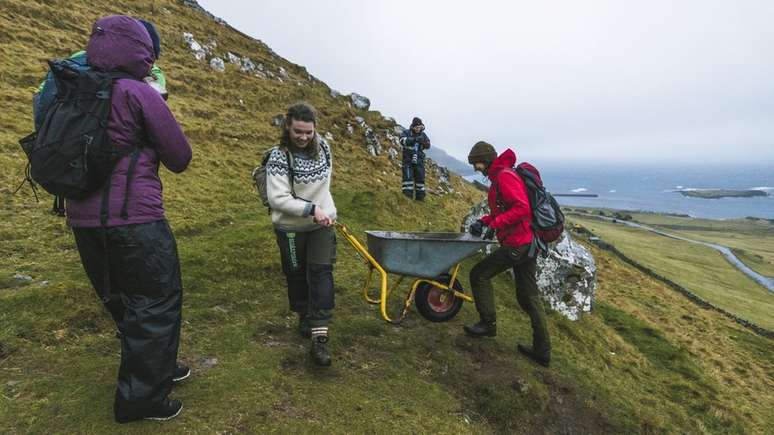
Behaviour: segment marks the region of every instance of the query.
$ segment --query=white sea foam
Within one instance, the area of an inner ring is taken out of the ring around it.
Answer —
[[[575,193],[579,193],[586,192],[587,190],[586,188],[582,188],[582,187],[580,188],[572,189],[571,192]]]
[[[616,190],[609,190],[609,193],[616,193]]]
[[[768,191],[774,190],[774,187],[770,187],[765,186],[761,187],[754,187],[749,190],[756,190],[769,192]]]

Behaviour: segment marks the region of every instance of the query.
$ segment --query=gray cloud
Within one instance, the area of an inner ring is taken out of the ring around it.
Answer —
[[[407,124],[414,115],[422,116],[435,143],[457,157],[464,158],[472,142],[486,138],[501,149],[511,146],[530,159],[689,159],[701,154],[703,161],[774,160],[774,56],[770,56],[774,33],[774,1],[563,1],[541,2],[511,1],[326,1],[264,2],[209,0],[199,3],[240,30],[264,41],[289,60],[307,66],[312,73],[340,91],[363,93],[371,98],[373,107]]]

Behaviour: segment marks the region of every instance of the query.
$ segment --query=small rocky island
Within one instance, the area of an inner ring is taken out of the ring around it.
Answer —
[[[691,197],[707,199],[716,199],[732,197],[742,197],[746,198],[753,197],[764,197],[768,196],[767,192],[760,190],[741,190],[719,189],[702,189],[700,190],[679,190],[678,192],[687,197]]]

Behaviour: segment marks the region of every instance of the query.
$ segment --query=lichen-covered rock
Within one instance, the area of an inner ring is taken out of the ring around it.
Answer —
[[[218,72],[224,72],[225,70],[225,64],[223,60],[217,57],[215,57],[210,60],[210,67],[214,70]]]
[[[395,135],[396,134],[400,136],[405,132],[406,128],[405,128],[400,125],[395,125],[394,128]]]
[[[240,61],[241,65],[240,69],[242,72],[249,73],[255,72],[258,69],[256,65],[252,62],[250,58],[246,57],[242,57]]]
[[[549,245],[549,251],[547,257],[539,256],[537,262],[537,283],[546,305],[571,320],[578,320],[581,315],[592,310],[595,301],[596,283],[596,265],[593,257],[587,249],[572,239],[569,233],[565,231],[559,241]],[[470,225],[482,216],[490,212],[485,200],[473,206],[462,222],[462,230],[467,231]]]
[[[289,74],[287,72],[283,67],[279,67],[278,72],[281,78],[282,77],[283,79],[287,79],[289,78]]]
[[[365,134],[366,145],[366,149],[372,156],[376,156],[380,155],[382,151],[382,147],[376,135],[375,131],[371,128],[366,126]]]
[[[240,65],[241,63],[241,58],[238,56],[230,52],[226,52],[226,57],[229,62],[229,63],[234,64]]]
[[[207,53],[203,47],[196,41],[191,33],[185,32],[183,34],[183,38],[185,42],[188,46],[194,56],[198,60],[205,60]]]
[[[370,106],[370,101],[367,97],[360,95],[356,93],[351,93],[350,98],[354,107],[361,110],[368,110]]]

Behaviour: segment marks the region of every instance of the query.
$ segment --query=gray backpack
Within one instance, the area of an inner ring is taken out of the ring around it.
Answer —
[[[268,201],[267,182],[267,164],[272,152],[280,147],[276,146],[265,151],[262,158],[261,164],[252,171],[252,177],[256,188],[261,199],[262,204],[267,208],[269,213],[271,213],[271,208]],[[296,196],[293,184],[294,178],[293,161],[292,154],[286,150],[285,152],[288,163],[289,171],[288,172],[291,190],[291,195],[296,198]]]

